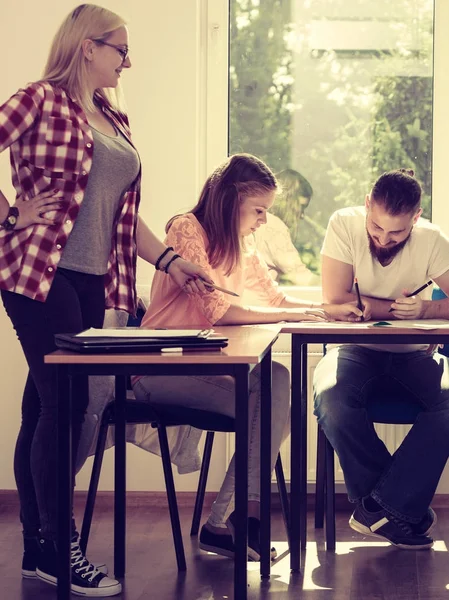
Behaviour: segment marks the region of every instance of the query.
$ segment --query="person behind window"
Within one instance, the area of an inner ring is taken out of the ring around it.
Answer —
[[[96,5],[84,4],[72,10],[56,33],[42,80],[20,90],[0,107],[0,151],[10,147],[13,183],[17,199],[12,207],[0,191],[0,284],[2,300],[22,346],[29,368],[22,404],[22,423],[16,447],[14,463],[24,540],[23,577],[37,577],[53,585],[57,580],[58,559],[55,545],[57,534],[57,393],[52,368],[44,364],[43,356],[56,349],[54,333],[76,333],[90,327],[102,328],[105,308],[119,308],[134,314],[136,306],[135,269],[137,255],[169,273],[166,277],[179,287],[189,278],[191,289],[204,290],[202,282],[195,283],[191,277],[208,276],[204,271],[178,257],[155,237],[138,215],[141,181],[140,158],[131,140],[127,117],[121,110],[117,92],[123,70],[131,67],[128,49],[128,33],[123,18]],[[120,593],[121,585],[87,560],[80,550],[74,522],[71,550],[72,591],[85,596],[110,596]],[[88,401],[87,386],[79,384],[73,395],[73,438],[72,455],[75,461],[81,428]]]
[[[435,352],[435,346],[417,344],[348,344],[329,350],[317,366],[314,376],[315,411],[319,423],[338,455],[343,471],[350,501],[357,505],[350,519],[350,527],[363,534],[381,538],[403,549],[424,549],[432,547],[433,541],[429,534],[436,521],[436,516],[430,505],[449,454],[449,374],[447,358]],[[322,277],[323,297],[329,302],[346,302],[355,299],[353,284],[356,275],[366,312],[376,319],[414,319],[449,318],[449,299],[431,301],[431,286],[415,296],[407,296],[431,279],[448,295],[449,291],[449,241],[436,226],[421,218],[421,188],[412,171],[401,169],[382,174],[366,197],[365,207],[345,208],[334,213],[330,219],[322,250]],[[422,411],[397,451],[391,456],[367,416],[367,403],[385,392],[393,398],[404,399],[419,405]]]
[[[248,154],[238,154],[231,157],[215,170],[205,183],[197,205],[188,213],[175,217],[168,223],[166,243],[174,247],[176,251],[200,265],[218,285],[233,291],[241,296],[245,289],[256,290],[268,307],[244,306],[236,299],[216,290],[194,295],[188,282],[182,291],[157,272],[153,279],[150,304],[142,321],[143,328],[174,327],[208,328],[218,325],[236,325],[290,321],[322,321],[326,319],[357,320],[363,315],[354,302],[343,304],[316,304],[288,298],[271,278],[266,265],[255,248],[247,246],[246,240],[264,223],[275,199],[277,184],[274,175],[262,161]],[[234,417],[234,383],[231,377],[169,377],[148,376],[133,378],[133,389],[138,400],[162,403],[184,404],[190,407],[204,409]],[[260,368],[256,367],[250,374],[249,423],[249,558],[259,561],[259,488]],[[200,548],[227,556],[233,556],[233,513],[229,514],[234,490],[234,462],[232,461],[206,524],[202,528],[199,542]],[[272,468],[275,463],[285,432],[289,411],[289,371],[279,363],[273,362],[273,412],[276,416],[272,424]]]
[[[300,223],[304,218],[306,208],[309,206],[313,193],[310,183],[297,171],[293,169],[285,169],[276,176],[281,188],[279,197],[271,211],[267,213],[267,223],[254,233],[255,244],[262,257],[267,264],[273,279],[283,284],[302,285],[310,285],[316,277],[303,263],[293,240],[298,241],[300,234],[299,229]]]

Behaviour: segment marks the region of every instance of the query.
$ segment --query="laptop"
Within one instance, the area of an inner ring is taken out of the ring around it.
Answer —
[[[113,329],[89,329],[77,334],[55,334],[55,340],[56,346],[61,349],[82,353],[127,353],[150,352],[174,352],[178,349],[182,351],[220,350],[228,345],[228,338],[216,334],[211,330],[147,330],[140,328],[117,328]]]

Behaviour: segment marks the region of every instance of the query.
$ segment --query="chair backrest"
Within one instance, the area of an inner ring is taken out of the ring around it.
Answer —
[[[369,383],[365,387],[368,399],[367,408],[370,419],[375,423],[398,424],[413,424],[423,408],[414,397],[412,393],[409,393],[393,378],[385,376],[381,380],[377,379]]]
[[[447,298],[446,294],[438,287],[435,287],[432,292],[432,300],[438,300],[442,299]],[[446,343],[443,347],[438,350],[440,354],[442,354],[445,356],[449,357],[449,345],[447,344]]]
[[[161,404],[149,404],[128,398],[125,406],[126,422],[137,424],[154,424],[154,426],[162,425],[166,427],[181,425],[189,425],[196,428],[208,431],[231,432],[235,432],[235,419],[229,416],[204,410],[179,405]],[[115,424],[115,402],[111,401],[107,406],[103,414],[103,418],[110,424]]]
[[[399,395],[392,395],[387,385],[384,389],[380,386],[373,398],[367,405],[368,414],[371,421],[375,423],[394,424],[413,424],[419,414],[423,409],[420,405],[409,398],[403,398]],[[323,355],[326,355],[326,344],[323,344]]]
[[[398,424],[413,424],[419,414],[423,410],[420,405],[412,401],[400,398],[391,398],[383,396],[376,399],[368,403],[367,408],[370,419],[375,423]]]

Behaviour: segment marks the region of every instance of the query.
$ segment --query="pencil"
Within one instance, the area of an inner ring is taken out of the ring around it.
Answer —
[[[363,304],[361,300],[360,292],[357,279],[355,276],[354,280],[354,284],[357,296],[357,306],[363,313],[364,308]],[[362,314],[361,319],[361,321],[364,321],[364,318]]]
[[[205,286],[208,287],[212,288],[227,294],[237,297],[239,297],[239,295],[238,294],[234,292],[221,287],[211,283],[207,282],[206,281],[202,279],[202,282],[203,280]]]
[[[411,293],[406,295],[405,297],[410,297],[414,296],[418,294],[429,286],[432,285],[433,282],[434,281],[430,280],[424,284],[420,287]],[[394,310],[395,309],[391,308],[390,307],[389,312],[393,312]]]

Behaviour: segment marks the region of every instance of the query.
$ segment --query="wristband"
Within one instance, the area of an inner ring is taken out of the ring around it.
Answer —
[[[155,270],[159,270],[159,266],[161,261],[166,255],[169,251],[173,251],[173,248],[171,247],[167,247],[161,255],[160,255],[155,264]]]
[[[165,273],[168,273],[168,270],[170,266],[177,258],[181,258],[180,255],[176,254],[174,254],[174,255],[170,260],[165,267]]]

